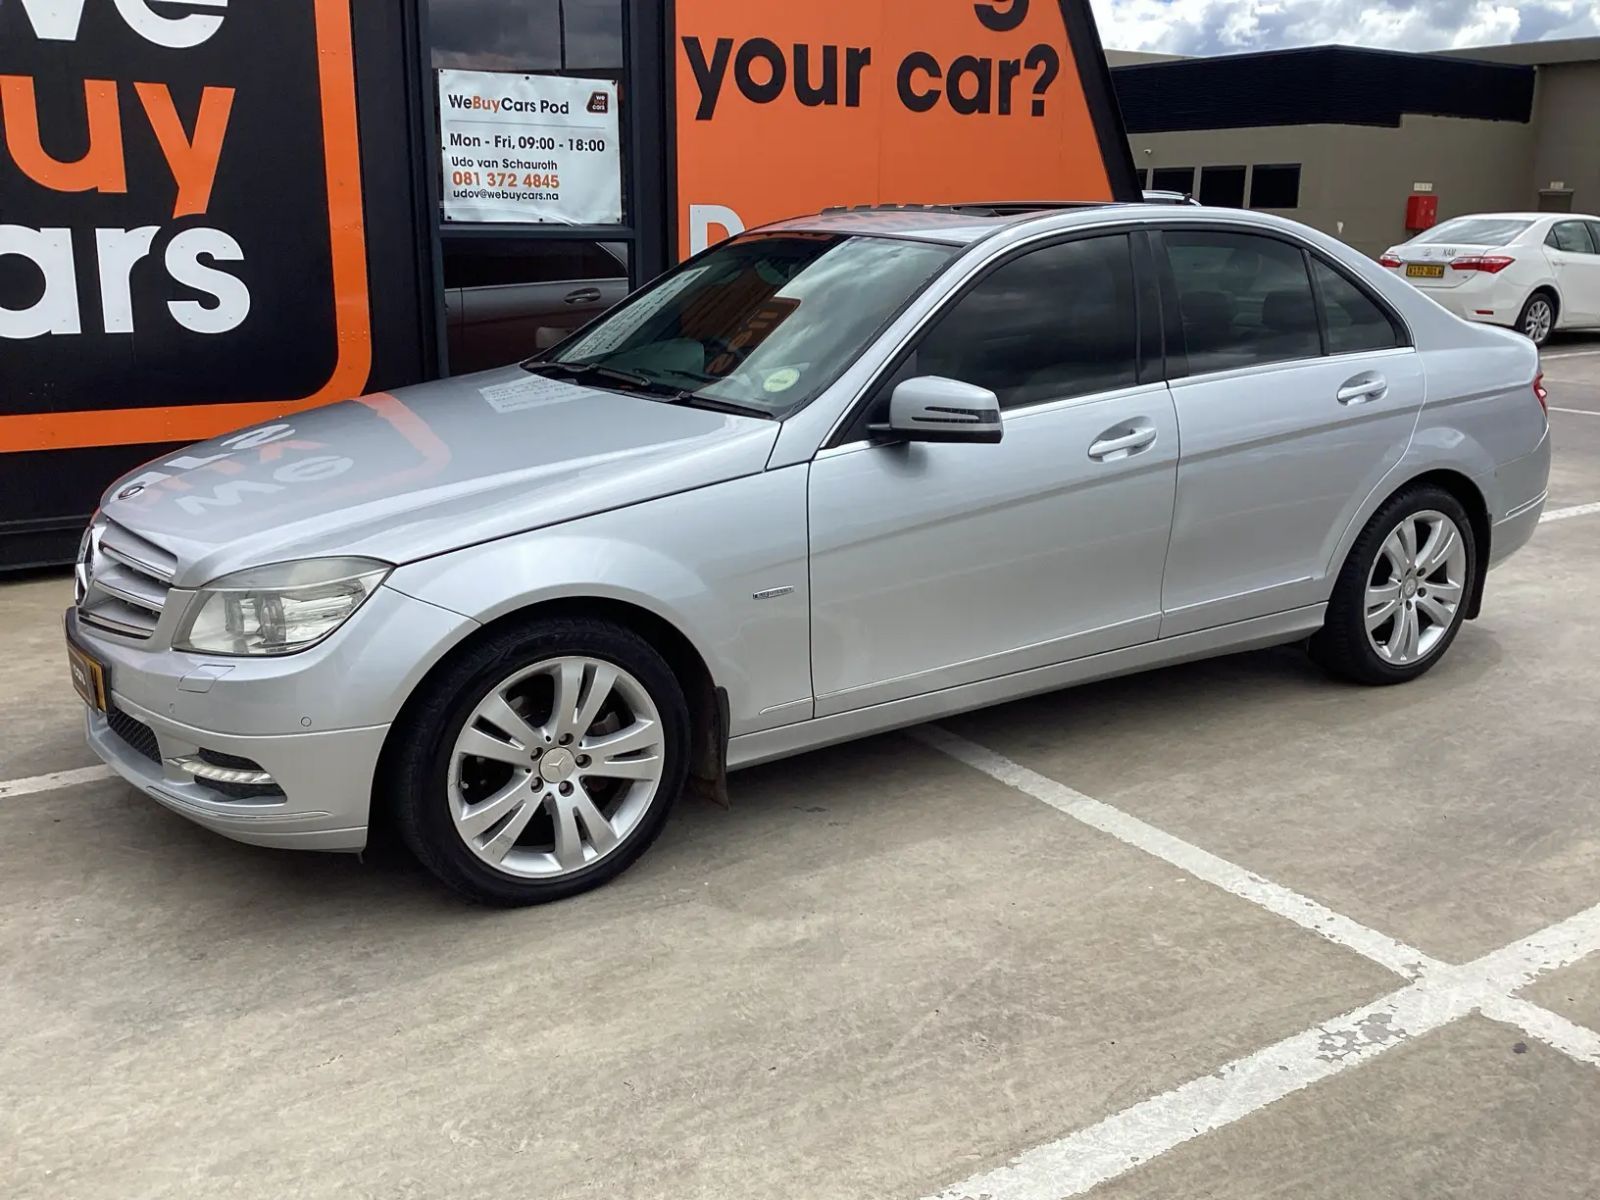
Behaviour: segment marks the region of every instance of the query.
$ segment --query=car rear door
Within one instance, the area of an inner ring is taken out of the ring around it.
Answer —
[[[987,271],[933,319],[891,368],[841,444],[822,450],[811,467],[810,499],[813,673],[818,717],[1153,640],[1159,632],[1160,589],[1175,486],[1178,441],[1171,398],[1159,372],[1159,307],[1151,271],[1136,288],[1130,237],[1120,233],[1068,240],[1020,252]],[[1004,435],[1000,444],[879,443],[865,437],[897,381],[935,374],[993,389],[1004,407]]]
[[[1171,385],[1182,445],[1172,537],[1164,581],[1162,636],[1171,636],[1317,604],[1327,598],[1332,554],[1355,512],[1404,453],[1425,395],[1422,367],[1397,315],[1357,283],[1353,275],[1285,237],[1263,231],[1183,226],[1157,235],[1168,321]]]
[[[1560,294],[1559,324],[1564,326],[1600,324],[1600,249],[1594,240],[1591,224],[1581,219],[1556,221],[1545,240],[1545,252],[1554,272]]]

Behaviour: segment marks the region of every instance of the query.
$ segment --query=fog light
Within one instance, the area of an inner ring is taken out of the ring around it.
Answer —
[[[198,778],[212,782],[258,786],[275,785],[275,781],[270,774],[247,760],[235,760],[236,763],[249,763],[248,767],[240,765],[220,765],[198,756],[182,756],[170,760],[173,766]]]

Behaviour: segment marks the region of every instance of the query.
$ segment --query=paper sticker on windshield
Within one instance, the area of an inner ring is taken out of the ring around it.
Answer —
[[[534,376],[481,388],[479,392],[483,399],[499,413],[508,413],[578,399],[586,395],[584,389],[563,381]]]
[[[789,390],[800,380],[800,371],[793,367],[785,367],[775,370],[767,375],[764,382],[764,389],[769,393],[779,393]]]

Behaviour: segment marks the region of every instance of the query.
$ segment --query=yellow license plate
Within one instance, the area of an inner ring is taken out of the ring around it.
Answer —
[[[93,657],[73,644],[69,638],[66,647],[72,684],[85,703],[103,713],[107,706],[106,668]]]
[[[1445,269],[1442,264],[1408,264],[1405,271],[1405,275],[1410,278],[1443,278]]]

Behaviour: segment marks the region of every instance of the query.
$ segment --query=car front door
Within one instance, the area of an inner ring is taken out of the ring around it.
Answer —
[[[1600,253],[1594,240],[1592,224],[1577,219],[1556,222],[1545,240],[1546,255],[1552,265],[1561,297],[1560,326],[1600,324]]]
[[[812,466],[809,486],[813,667],[818,717],[1153,640],[1159,632],[1160,588],[1173,502],[1178,444],[1172,403],[1159,368],[1159,335],[1152,272],[1133,270],[1134,248],[1126,234],[1102,235],[1022,251],[985,272],[936,316],[888,372],[842,445],[822,450]],[[864,436],[897,382],[931,374],[993,389],[1004,409],[1004,439],[997,444],[872,441]]]
[[[1295,243],[1267,235],[1220,229],[1168,229],[1160,238],[1168,268],[1162,282],[1168,308],[1171,385],[1182,441],[1173,529],[1164,582],[1162,637],[1171,636],[1313,605],[1326,599],[1332,555],[1355,512],[1405,452],[1424,396],[1423,370],[1398,318],[1345,272]]]

